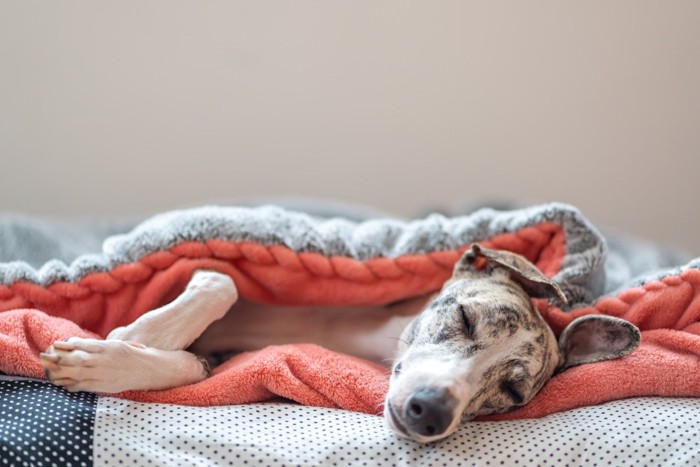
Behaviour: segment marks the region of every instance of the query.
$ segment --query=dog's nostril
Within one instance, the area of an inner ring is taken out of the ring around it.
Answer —
[[[419,416],[421,415],[423,411],[423,407],[416,403],[414,403],[410,405],[410,409],[411,415],[415,416]]]

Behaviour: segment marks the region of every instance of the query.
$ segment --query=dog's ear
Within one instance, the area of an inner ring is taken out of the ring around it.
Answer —
[[[496,267],[504,268],[508,271],[512,279],[519,283],[530,296],[536,298],[548,298],[559,299],[563,304],[567,304],[567,298],[558,285],[545,276],[537,267],[521,255],[509,251],[488,249],[474,243],[471,248],[467,250],[455,266],[454,275],[456,276],[465,271],[489,271]]]
[[[630,354],[640,345],[641,335],[639,329],[627,321],[614,317],[602,315],[589,315],[575,319],[564,329],[559,339],[559,351],[563,358],[563,363],[559,370],[578,365],[615,359]]]

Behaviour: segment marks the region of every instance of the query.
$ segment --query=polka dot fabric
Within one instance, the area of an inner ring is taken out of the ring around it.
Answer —
[[[40,381],[8,378],[0,376],[0,465],[25,466],[86,466],[93,465],[93,429],[97,396],[87,393],[72,394],[55,386]]]
[[[438,443],[423,445],[396,438],[387,428],[382,418],[351,412],[278,403],[199,408],[156,404],[145,404],[105,397],[99,399],[95,433],[95,465],[218,465],[279,466],[283,465],[380,466],[424,465],[429,466],[575,466],[582,465],[615,466],[700,465],[700,399],[640,398],[614,402],[557,414],[545,418],[502,422],[473,422],[464,424],[454,435]]]

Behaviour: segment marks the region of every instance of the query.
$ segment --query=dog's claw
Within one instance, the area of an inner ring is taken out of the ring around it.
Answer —
[[[59,355],[54,355],[46,353],[40,353],[40,358],[49,362],[57,363],[60,359]]]

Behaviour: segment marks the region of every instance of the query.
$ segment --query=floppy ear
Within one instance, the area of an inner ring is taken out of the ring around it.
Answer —
[[[578,365],[615,359],[629,354],[639,346],[641,338],[639,329],[631,323],[618,318],[602,315],[589,315],[575,319],[564,329],[559,339],[559,350],[565,360],[560,370]]]
[[[466,270],[487,272],[496,267],[503,268],[508,271],[512,279],[521,285],[524,290],[533,298],[549,298],[558,299],[566,305],[567,298],[559,287],[542,273],[537,267],[524,257],[515,253],[503,250],[494,250],[485,248],[473,243],[471,249],[467,250],[455,267],[454,274],[456,275]]]

